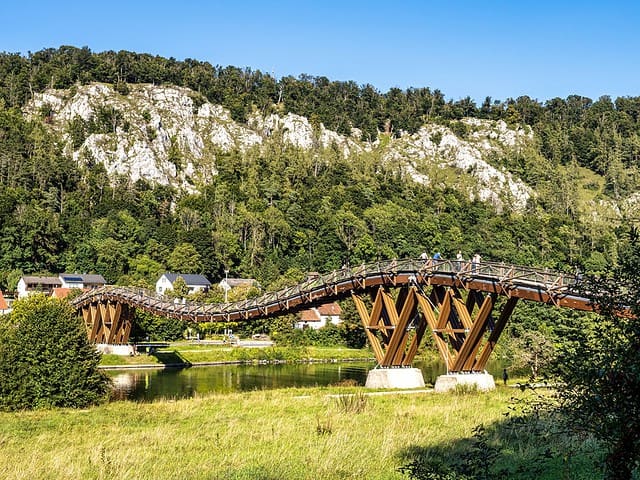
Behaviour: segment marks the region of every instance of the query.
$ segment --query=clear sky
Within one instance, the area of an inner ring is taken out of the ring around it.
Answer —
[[[223,66],[232,65],[271,73],[277,77],[305,74],[372,85],[383,93],[392,87],[428,87],[441,90],[448,100],[470,96],[479,104],[487,96],[500,100],[526,95],[541,101],[576,94],[596,99],[601,96],[640,96],[640,1],[456,0],[281,0],[238,0],[74,1],[15,0],[4,2],[0,10],[0,51],[23,54],[61,45],[86,46],[93,51],[126,50],[180,59],[192,58]]]

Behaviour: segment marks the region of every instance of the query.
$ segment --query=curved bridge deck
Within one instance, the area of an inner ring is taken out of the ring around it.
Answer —
[[[180,303],[138,288],[109,286],[87,292],[71,301],[82,312],[90,339],[98,343],[128,343],[134,309],[138,308],[162,316],[198,322],[229,322],[286,314],[350,296],[353,300],[378,363],[385,367],[405,367],[411,365],[424,334],[429,330],[449,371],[482,371],[519,299],[582,310],[594,310],[590,300],[577,294],[575,276],[540,269],[488,262],[477,264],[445,260],[402,259],[374,263],[338,270],[326,275],[319,275],[295,286],[236,303],[204,304],[190,302]],[[362,297],[363,293],[370,295],[372,302],[370,311]],[[395,299],[388,291],[393,288],[400,289]],[[497,303],[499,295],[507,298],[506,302]]]
[[[436,285],[485,292],[582,310],[593,310],[590,300],[575,293],[576,277],[548,270],[490,262],[474,265],[470,262],[443,260],[404,259],[372,263],[353,268],[346,268],[312,278],[300,284],[275,292],[268,292],[258,297],[234,303],[208,304],[191,302],[179,303],[148,290],[132,287],[108,286],[86,292],[71,301],[79,309],[96,302],[114,301],[166,317],[202,322],[234,321],[268,317],[294,312],[362,292],[371,291],[376,287],[429,286]]]

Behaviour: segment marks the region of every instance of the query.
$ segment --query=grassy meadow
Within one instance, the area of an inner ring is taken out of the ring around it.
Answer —
[[[196,364],[201,363],[234,362],[287,361],[332,360],[368,360],[374,358],[373,353],[367,349],[352,349],[340,347],[315,347],[311,346],[299,347],[276,347],[252,348],[223,345],[176,342],[151,354],[142,354],[134,356],[124,356],[109,354],[102,355],[101,366],[110,366],[161,365],[166,364],[185,363]]]
[[[514,397],[529,395],[517,389],[500,386],[491,393],[462,392],[447,394],[436,394],[428,392],[365,394],[365,390],[351,387],[271,390],[209,396],[185,400],[148,403],[116,402],[85,410],[55,410],[0,414],[0,478],[19,480],[64,479],[263,479],[397,479],[410,478],[397,469],[420,456],[443,451],[455,456],[473,434],[474,427],[482,424],[489,430],[503,422]],[[539,440],[524,435],[506,439],[506,459],[514,469],[527,466],[545,445],[535,445]],[[549,461],[550,475],[522,476],[508,478],[594,478],[587,476],[562,477],[567,468]],[[578,475],[584,466],[579,459],[570,469]]]

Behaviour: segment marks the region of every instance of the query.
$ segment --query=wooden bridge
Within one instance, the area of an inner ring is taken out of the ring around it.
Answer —
[[[403,259],[364,264],[355,268],[346,268],[311,278],[297,285],[240,302],[219,304],[181,303],[140,288],[108,286],[86,292],[71,301],[83,315],[90,340],[99,343],[119,344],[128,342],[135,309],[141,309],[161,316],[199,322],[217,322],[240,321],[292,313],[335,300],[352,297],[379,365],[383,367],[399,367],[410,366],[426,331],[430,331],[436,345],[450,372],[469,372],[484,371],[487,362],[518,301],[524,300],[581,310],[594,310],[588,298],[576,294],[576,277],[547,270],[489,262],[479,264],[446,260]]]

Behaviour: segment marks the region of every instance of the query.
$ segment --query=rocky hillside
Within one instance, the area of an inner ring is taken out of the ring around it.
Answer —
[[[415,182],[432,184],[444,182],[466,192],[470,197],[490,202],[500,209],[505,207],[522,210],[534,192],[523,181],[497,165],[495,160],[526,145],[533,137],[530,128],[511,129],[502,121],[467,119],[461,121],[463,135],[447,126],[433,124],[425,126],[413,135],[403,134],[397,139],[384,136],[372,143],[362,141],[357,129],[348,137],[310,123],[308,119],[294,114],[262,116],[254,113],[244,125],[232,120],[228,112],[220,106],[206,102],[202,96],[186,88],[148,85],[130,85],[126,92],[118,92],[110,85],[97,83],[65,90],[48,90],[35,96],[25,109],[27,115],[44,117],[49,125],[61,134],[66,152],[78,162],[101,162],[111,175],[125,175],[135,181],[140,178],[194,192],[216,174],[216,160],[220,152],[239,151],[264,148],[276,140],[305,151],[331,149],[346,157],[367,152],[380,155],[381,161],[397,163]]]

